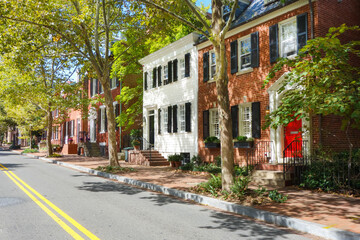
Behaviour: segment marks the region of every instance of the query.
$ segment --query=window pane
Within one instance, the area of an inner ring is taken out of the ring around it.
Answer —
[[[181,132],[185,132],[185,105],[181,105],[179,106],[180,120],[180,130]]]
[[[213,78],[215,76],[216,72],[216,61],[215,54],[213,51],[211,54],[211,58],[210,62],[211,66],[211,71],[210,69],[211,73],[211,77]]]
[[[294,19],[294,21],[284,24],[281,27],[281,46],[280,44],[281,49],[282,57],[285,57],[290,56],[296,54],[297,46],[297,35],[296,22]]]
[[[240,69],[242,69],[249,68],[251,65],[251,43],[250,38],[249,38],[242,40],[240,43]]]
[[[163,113],[164,117],[162,118],[164,118],[163,123],[163,132],[165,133],[167,132],[168,124],[168,110],[169,109],[165,108],[163,110],[164,115]]]
[[[218,137],[220,136],[219,125],[219,118],[218,111],[217,109],[215,110],[211,110],[210,113],[211,117],[210,115],[211,120],[210,118],[211,124],[211,136],[215,136]]]
[[[181,79],[185,78],[185,60],[184,59],[180,59],[180,77]]]

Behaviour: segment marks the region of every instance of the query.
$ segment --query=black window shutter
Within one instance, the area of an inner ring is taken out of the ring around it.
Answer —
[[[257,32],[255,32],[251,34],[251,66],[252,68],[259,67],[259,33]]]
[[[297,38],[298,42],[297,51],[298,51],[303,47],[306,45],[307,39],[307,13],[303,13],[305,14],[298,15],[297,18]]]
[[[207,139],[205,138],[209,137],[210,133],[209,118],[209,110],[205,110],[207,111],[203,111],[203,139]]]
[[[110,88],[111,90],[113,88],[112,83],[112,78],[109,78]]]
[[[185,54],[185,77],[190,77],[190,53],[186,53],[188,54]]]
[[[171,128],[172,130],[171,124],[172,126],[172,106],[169,106],[168,109],[168,133],[171,133]]]
[[[270,63],[275,63],[278,58],[278,25],[276,24],[274,25],[269,27],[270,52]]]
[[[145,72],[144,79],[144,89],[147,90],[147,84],[148,74],[149,73]]]
[[[253,102],[252,105],[252,137],[255,138],[261,138],[261,119],[260,106],[260,102]]]
[[[100,93],[99,92],[99,81],[97,78],[96,83],[96,94]]]
[[[157,69],[155,68],[153,68],[153,82],[152,87],[155,88],[156,87],[157,75]]]
[[[98,132],[99,133],[100,133],[101,121],[101,110],[99,107],[97,118]]]
[[[158,109],[158,134],[161,134],[161,109]]]
[[[162,68],[160,65],[158,68],[158,86],[161,86],[162,85],[162,81],[161,77],[162,73],[161,75]]]
[[[231,67],[231,74],[238,72],[238,41],[236,40],[230,43],[230,51]]]
[[[119,87],[120,86],[120,82],[117,76],[116,79],[116,87]]]
[[[116,122],[116,117],[119,116],[120,109],[119,106],[120,106],[117,102],[114,107],[115,107],[115,129],[118,130],[119,128],[117,121]]]
[[[93,95],[93,79],[90,79],[90,97],[94,96]]]
[[[173,62],[173,80],[174,82],[178,80],[178,70],[177,72],[178,67],[177,69],[178,64],[178,60],[176,58]]]
[[[105,116],[105,132],[107,132],[107,111],[106,107],[104,112]]]
[[[231,109],[232,126],[232,134],[233,138],[236,138],[238,135],[238,118],[239,114],[238,113],[239,110],[238,105],[234,105],[236,106],[232,106]]]
[[[173,113],[173,132],[176,133],[177,131],[177,121],[178,123],[177,118],[177,105],[175,105],[172,107]]]
[[[172,70],[172,62],[170,62],[172,61],[168,62],[168,83],[171,83],[172,81],[172,75],[173,77]]]
[[[203,55],[203,81],[205,82],[209,81],[209,52],[205,52]]]
[[[191,103],[189,102],[187,103],[185,103],[185,131],[187,132],[191,132]]]

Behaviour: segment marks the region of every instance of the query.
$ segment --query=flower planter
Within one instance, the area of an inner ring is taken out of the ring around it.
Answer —
[[[205,143],[205,148],[220,148],[220,143]]]
[[[254,142],[252,141],[248,142],[234,142],[234,148],[252,148],[254,144]]]
[[[134,150],[140,150],[140,145],[134,145],[133,148],[134,146]]]

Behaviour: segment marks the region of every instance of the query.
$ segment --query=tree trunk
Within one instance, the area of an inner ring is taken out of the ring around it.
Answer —
[[[48,108],[47,115],[47,137],[46,141],[47,145],[47,156],[51,156],[53,153],[52,145],[51,144],[52,130],[53,118],[52,113],[50,105]]]
[[[224,27],[225,23],[222,17],[221,10],[222,12],[222,2],[219,0],[213,0],[212,5],[213,17],[212,22],[213,38],[212,42],[214,47],[216,59],[216,74],[215,78],[216,82],[217,98],[219,116],[220,138],[221,143],[222,185],[223,190],[229,191],[234,182],[234,159],[232,135],[232,124],[229,97],[228,86],[227,65],[225,41],[224,39],[225,33],[221,33]]]
[[[115,118],[113,102],[114,101],[112,97],[109,80],[110,80],[109,75],[110,74],[105,74],[101,82],[102,86],[103,86],[105,102],[107,119],[108,142],[109,164],[111,166],[119,166],[118,158],[117,153],[117,144],[116,139],[115,122]]]

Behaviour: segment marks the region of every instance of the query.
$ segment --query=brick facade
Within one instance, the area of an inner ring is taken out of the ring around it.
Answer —
[[[272,67],[270,63],[269,36],[269,27],[275,24],[307,12],[307,19],[308,39],[310,39],[311,26],[310,21],[310,8],[307,4],[295,9],[288,11],[286,5],[282,10],[282,14],[276,13],[268,13],[269,16],[275,15],[271,19],[264,17],[265,21],[261,22],[261,18],[256,20],[260,23],[256,25],[234,34],[235,29],[232,30],[232,35],[226,39],[227,60],[228,64],[227,69],[229,80],[228,88],[229,92],[230,106],[241,104],[247,102],[260,102],[261,126],[265,124],[265,112],[269,105],[269,95],[267,90],[275,81],[271,82],[263,89],[261,88],[264,80]],[[344,21],[348,21],[349,25],[359,23],[359,1],[344,0],[340,3],[337,1],[320,0],[313,2],[315,31],[315,36],[326,34],[330,26],[340,26]],[[205,148],[203,134],[203,111],[216,107],[217,96],[215,82],[203,82],[203,53],[210,51],[213,47],[203,42],[199,47],[198,61],[199,69],[198,80],[199,88],[198,113],[199,155],[206,161],[212,162],[216,156],[220,155],[220,149],[213,149]],[[255,32],[259,32],[259,66],[242,74],[243,73],[230,74],[230,42],[248,35]],[[330,116],[322,117],[322,126],[325,130],[322,133],[322,143],[339,150],[348,148],[344,141],[344,132],[340,130],[340,119]],[[315,144],[319,144],[319,133],[317,130],[319,122],[319,117],[314,117],[312,123],[313,135],[311,138]],[[245,161],[246,157],[246,150],[242,149],[235,149],[234,154],[235,162],[239,163]],[[270,129],[261,130],[261,138],[255,140],[255,144],[259,141],[266,141],[270,140]],[[352,129],[349,133],[354,144],[359,146],[360,132]],[[328,128],[338,136],[340,140],[336,140],[328,134],[325,134]],[[277,73],[276,80],[284,73],[286,69]]]

